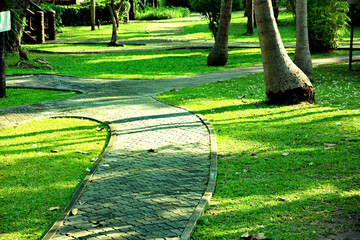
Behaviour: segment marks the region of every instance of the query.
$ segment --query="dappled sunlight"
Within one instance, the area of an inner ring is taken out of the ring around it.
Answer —
[[[97,127],[102,125],[88,120],[60,118],[62,119],[50,119],[33,122],[6,129],[0,129],[0,181],[2,185],[0,192],[0,196],[2,204],[0,218],[8,224],[1,227],[2,236],[14,239],[18,236],[37,239],[47,231],[58,217],[75,191],[79,183],[88,173],[87,169],[91,168],[94,163],[89,160],[98,156],[102,151],[106,142],[107,131],[98,131]],[[48,210],[53,207],[57,208],[54,210]],[[79,150],[85,153],[81,154]]]
[[[267,238],[280,239],[317,239],[326,237],[337,232],[356,228],[355,223],[350,216],[356,215],[360,208],[359,201],[360,197],[359,168],[360,109],[358,104],[359,76],[356,72],[345,72],[346,64],[327,67],[317,67],[314,73],[314,88],[321,89],[317,93],[317,104],[304,103],[287,106],[270,105],[266,100],[263,73],[231,80],[163,94],[163,99],[186,107],[203,114],[212,124],[216,132],[219,152],[217,188],[211,204],[195,231],[192,239],[238,239],[246,231],[253,233],[263,232]]]

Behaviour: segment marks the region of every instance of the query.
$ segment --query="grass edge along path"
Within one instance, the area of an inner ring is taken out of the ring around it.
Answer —
[[[219,154],[217,187],[212,201],[193,234],[191,239],[238,239],[247,231],[253,234],[263,232],[267,238],[278,239],[325,239],[331,236],[339,237],[350,236],[351,240],[360,236],[358,217],[360,210],[360,145],[360,108],[358,99],[360,98],[360,79],[359,72],[348,72],[346,63],[337,65],[317,67],[314,70],[315,87],[317,96],[317,104],[304,103],[291,106],[273,106],[266,103],[263,74],[256,74],[218,83],[214,83],[162,94],[158,97],[165,101],[191,109],[205,116],[216,130]]]
[[[0,147],[0,178],[1,186],[0,193],[1,203],[0,207],[1,211],[0,239],[38,239],[45,234],[57,219],[70,200],[76,190],[93,165],[95,160],[101,155],[107,145],[109,138],[107,130],[107,125],[89,120],[77,118],[52,118],[43,120],[35,121],[20,125],[15,128],[0,129],[0,136],[1,140]]]
[[[64,99],[72,97],[78,95],[78,93],[70,91],[62,91],[42,89],[19,88],[7,87],[6,92],[6,98],[0,98],[0,108],[5,108],[22,105],[31,104],[39,102]]]
[[[26,123],[13,127],[0,129],[0,219],[0,239],[40,239],[56,221],[83,179],[94,164],[94,160],[98,158],[105,149],[109,140],[108,125],[91,120],[79,118],[51,118]],[[42,101],[57,100],[77,95],[72,92],[48,90],[8,88],[7,98],[0,99],[2,108],[34,103]]]

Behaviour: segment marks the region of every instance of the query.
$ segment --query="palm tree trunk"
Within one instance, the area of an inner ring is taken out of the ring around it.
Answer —
[[[309,44],[308,30],[307,17],[307,0],[297,0],[296,3],[296,49],[293,62],[308,76],[311,82],[312,80],[312,73],[313,69]]]
[[[228,38],[230,26],[231,17],[232,9],[232,0],[222,0],[221,4],[220,15],[219,25],[214,46],[211,50],[207,59],[207,65],[212,66],[224,66],[227,64],[228,60]]]
[[[264,74],[266,85],[266,94],[269,100],[274,103],[287,104],[297,103],[301,101],[314,101],[314,97],[315,91],[309,79],[290,59],[286,52],[280,36],[274,16],[271,0],[254,0],[254,4],[259,37],[262,55]]]

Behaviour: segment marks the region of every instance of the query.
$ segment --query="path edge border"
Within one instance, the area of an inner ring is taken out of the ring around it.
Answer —
[[[188,240],[195,228],[199,219],[203,214],[207,205],[209,204],[215,190],[216,185],[217,173],[217,165],[218,155],[216,137],[215,131],[213,127],[209,121],[202,115],[197,112],[178,105],[166,102],[156,97],[152,96],[153,99],[166,105],[181,109],[186,111],[194,115],[199,118],[201,122],[205,125],[209,133],[210,152],[209,161],[210,159],[209,178],[207,187],[202,197],[197,205],[188,222],[182,234],[181,235],[179,240]]]
[[[92,179],[95,172],[98,168],[100,164],[112,148],[116,136],[116,132],[114,128],[111,123],[102,121],[94,118],[79,116],[54,116],[50,118],[77,118],[89,120],[105,124],[109,127],[110,137],[107,145],[104,150],[83,180],[80,184],[71,198],[68,204],[63,211],[56,221],[48,231],[41,239],[44,240],[50,240],[55,234],[58,229],[65,219],[69,214],[71,210],[78,200],[86,188],[88,183]]]

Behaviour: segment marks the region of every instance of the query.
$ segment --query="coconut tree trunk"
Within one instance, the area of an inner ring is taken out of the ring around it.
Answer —
[[[119,46],[121,45],[117,43],[118,39],[118,28],[120,23],[119,18],[119,14],[122,6],[124,2],[124,0],[119,1],[121,2],[116,3],[116,0],[111,0],[109,7],[110,11],[110,15],[112,20],[112,35],[111,40],[108,45],[111,46]]]
[[[312,73],[313,69],[309,44],[308,30],[307,15],[307,0],[297,0],[296,3],[296,49],[294,58],[293,62],[306,74],[312,82]]]
[[[96,5],[95,0],[91,0],[91,7],[90,5],[91,13],[91,30],[95,30],[96,20],[95,22],[96,18],[95,14],[96,10]]]
[[[246,35],[253,34],[254,32],[254,4],[253,0],[246,0],[246,16],[248,17],[247,24],[247,30],[245,34]]]
[[[231,17],[232,9],[232,0],[222,0],[221,4],[220,13],[219,25],[214,46],[211,50],[207,59],[207,65],[212,66],[224,66],[227,64],[228,60],[228,38],[230,26]]]
[[[272,7],[271,0],[254,0],[255,15],[258,29],[258,33],[260,42],[266,86],[266,94],[270,102],[284,104],[288,104],[297,103],[301,101],[314,101],[314,97],[315,91],[309,79],[290,59],[286,52],[280,36],[274,16]]]

